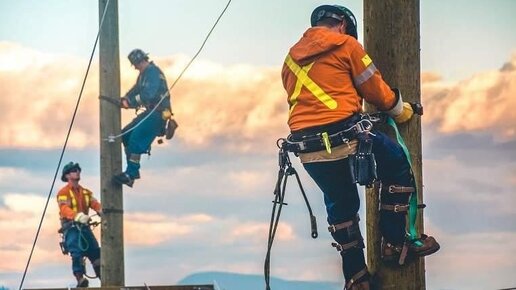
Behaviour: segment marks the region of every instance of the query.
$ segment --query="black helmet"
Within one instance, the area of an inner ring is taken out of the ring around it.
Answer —
[[[357,39],[358,38],[357,31],[357,24],[356,19],[352,12],[344,6],[336,5],[321,5],[314,10],[311,15],[311,25],[312,27],[316,26],[317,22],[324,18],[332,18],[336,19],[340,21],[345,20],[347,25],[346,29],[346,33],[352,36]]]
[[[131,64],[134,65],[138,64],[142,61],[144,60],[148,60],[148,54],[143,51],[144,50],[138,49],[134,49],[129,53],[128,58]]]
[[[81,168],[78,163],[69,162],[68,164],[67,164],[63,167],[61,179],[63,182],[67,182],[66,175],[73,171],[73,170],[78,169],[80,172],[81,170]]]

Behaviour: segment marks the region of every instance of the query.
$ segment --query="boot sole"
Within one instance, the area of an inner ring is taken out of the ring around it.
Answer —
[[[421,257],[430,255],[436,252],[440,249],[440,245],[438,244],[437,243],[437,247],[431,248],[425,251],[417,252],[414,253],[415,256]]]

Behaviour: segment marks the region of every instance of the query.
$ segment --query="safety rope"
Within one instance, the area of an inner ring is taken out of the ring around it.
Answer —
[[[423,246],[420,240],[419,242],[416,228],[416,224],[418,204],[418,197],[417,186],[418,185],[414,184],[414,192],[410,195],[409,204],[409,229],[408,234],[409,240],[413,242],[417,246]],[[392,127],[395,132],[397,141],[402,148],[409,164],[411,172],[413,173],[412,161],[407,147],[400,133],[394,120],[390,116],[386,116],[386,123]]]
[[[199,49],[183,69],[179,75],[169,88],[169,91],[175,86],[189,67],[201,52],[213,31],[228,8],[232,0],[229,0],[211,28],[205,38]],[[170,93],[166,92],[160,96],[160,101],[153,107],[149,113],[132,127],[121,133],[117,135],[111,135],[103,139],[104,141],[113,142],[118,138],[120,138],[125,135],[132,131],[144,122],[159,106],[162,102]]]
[[[78,246],[81,251],[87,251],[89,248],[89,244],[87,239],[83,233],[82,231],[82,227],[81,226],[77,226],[79,238],[78,242]],[[83,248],[83,244],[84,242],[85,246]]]
[[[287,205],[284,200],[288,176],[293,175],[295,176],[310,216],[311,230],[311,237],[315,239],[318,237],[316,218],[313,213],[305,192],[297,172],[292,166],[288,153],[279,142],[285,142],[285,139],[279,139],[277,144],[280,149],[279,152],[279,170],[274,192],[275,198],[273,202],[273,205],[270,223],[268,235],[268,243],[264,266],[264,275],[266,286],[266,290],[270,290],[270,262],[272,246],[278,225],[283,205]]]
[[[72,117],[63,146],[61,152],[60,156],[51,186],[41,218],[38,227],[28,260],[23,273],[22,279],[20,283],[19,290],[22,290],[23,285],[31,260],[39,235],[42,225],[48,206],[49,202],[55,183],[67,145],[70,135],[75,119],[82,96],[93,58],[98,42],[100,35],[101,30],[109,4],[110,0],[107,0],[100,23],[99,28],[94,44],[90,57],[85,75],[82,84],[81,88],[75,107]]]

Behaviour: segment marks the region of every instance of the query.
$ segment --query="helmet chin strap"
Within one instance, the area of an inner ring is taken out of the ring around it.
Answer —
[[[343,34],[347,34],[346,30],[347,26],[347,24],[345,20],[343,19],[340,26],[339,27],[340,32]]]

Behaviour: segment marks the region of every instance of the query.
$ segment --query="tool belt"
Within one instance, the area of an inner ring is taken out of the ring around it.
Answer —
[[[360,185],[371,186],[373,182],[377,179],[375,158],[372,152],[372,146],[371,131],[373,128],[373,123],[382,121],[381,117],[375,115],[361,114],[356,114],[351,117],[341,121],[326,125],[314,127],[293,132],[287,137],[281,145],[284,150],[292,152],[297,155],[326,150],[327,154],[331,154],[331,148],[350,143],[354,139],[358,139],[358,151],[354,154],[349,154],[348,159],[352,180]]]
[[[348,143],[351,140],[356,139],[359,135],[372,129],[373,123],[381,120],[377,117],[365,114],[356,114],[341,121],[325,125],[313,127],[292,132],[286,139],[282,145],[284,149],[295,154],[314,152],[324,150],[328,150],[328,146],[333,147]]]

